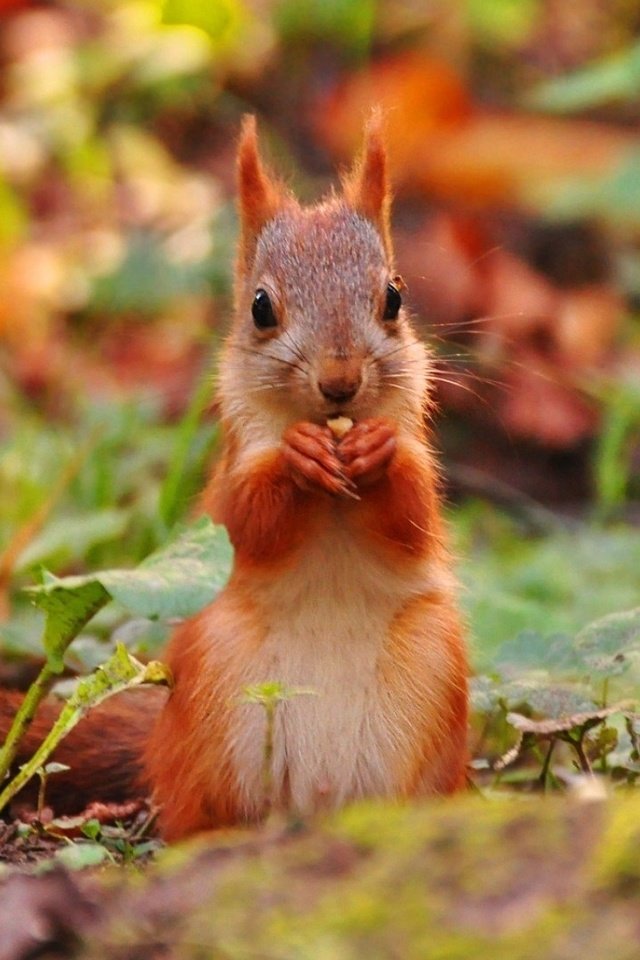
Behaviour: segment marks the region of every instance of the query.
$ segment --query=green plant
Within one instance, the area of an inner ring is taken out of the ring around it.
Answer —
[[[183,531],[163,549],[149,557],[135,570],[117,570],[60,579],[47,574],[43,585],[30,590],[33,600],[46,614],[43,642],[46,660],[20,707],[0,753],[0,783],[4,780],[16,755],[19,743],[55,676],[62,672],[66,650],[84,626],[109,600],[114,599],[134,613],[152,619],[190,616],[210,601],[226,580],[231,554],[225,531],[204,518]],[[144,666],[136,661],[122,644],[117,644],[114,654],[92,674],[81,681],[61,712],[54,726],[36,753],[0,793],[1,811],[29,779],[42,769],[52,750],[89,709],[116,692],[141,683],[170,683],[166,668],[154,661]]]
[[[568,744],[575,769],[584,774],[591,774],[597,769],[627,783],[634,783],[640,773],[638,762],[637,704],[640,687],[640,608],[605,617],[586,627],[574,636],[562,635],[547,637],[531,631],[524,632],[497,651],[491,676],[476,677],[473,686],[473,702],[484,722],[483,745],[502,743],[493,759],[476,763],[477,768],[491,769],[499,774],[516,763],[522,764],[524,754],[531,753],[542,762],[541,768],[524,768],[524,779],[547,788],[553,779],[552,756],[558,743]]]
[[[245,688],[242,695],[238,701],[239,704],[253,704],[261,706],[264,710],[265,716],[265,737],[263,753],[262,776],[263,784],[267,805],[267,813],[273,812],[276,808],[276,800],[273,776],[273,748],[276,717],[277,711],[281,704],[301,695],[314,695],[315,691],[305,688],[295,687],[291,688],[278,681],[271,681],[265,683],[249,686]]]
[[[105,850],[112,861],[117,860],[125,865],[129,865],[158,849],[158,841],[145,839],[140,831],[132,834],[120,822],[113,826],[102,825],[96,818],[86,821],[81,827],[81,833],[94,844],[100,844]]]
[[[598,514],[606,517],[622,507],[628,498],[633,475],[633,455],[640,439],[640,390],[635,383],[620,381],[602,391],[602,422],[595,450],[594,474]]]

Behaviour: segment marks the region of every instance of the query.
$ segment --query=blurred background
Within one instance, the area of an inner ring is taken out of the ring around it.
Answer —
[[[59,574],[138,562],[189,513],[216,443],[212,361],[228,321],[235,236],[234,153],[240,117],[247,110],[257,113],[266,152],[305,200],[320,196],[359,145],[363,119],[374,102],[385,106],[395,195],[394,224],[398,265],[420,328],[437,353],[438,433],[478,664],[519,629],[574,630],[595,616],[639,604],[640,548],[635,528],[640,517],[640,7],[630,0],[310,0],[87,0],[39,2],[0,0],[0,652],[19,663],[40,641],[34,613],[19,593],[43,564]],[[75,655],[82,666],[103,658],[105,637],[151,645],[165,634],[158,624],[118,623],[115,613],[102,612]]]

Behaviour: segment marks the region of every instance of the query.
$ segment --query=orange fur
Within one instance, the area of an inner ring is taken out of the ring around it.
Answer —
[[[252,260],[258,235],[264,226],[285,204],[287,195],[283,186],[266,171],[261,161],[258,151],[255,117],[245,116],[242,126],[237,158],[239,201],[241,233],[238,255],[239,268],[241,272],[245,270]]]
[[[357,522],[375,546],[386,551],[399,562],[404,558],[419,557],[429,554],[436,556],[442,551],[443,535],[437,486],[437,475],[426,447],[418,452],[405,444],[399,448],[386,474],[367,495],[360,510],[356,512]]]
[[[377,110],[372,113],[365,129],[365,138],[361,154],[353,169],[343,182],[345,199],[354,209],[373,222],[378,228],[388,254],[391,255],[392,247],[390,233],[390,208],[391,200],[388,180],[386,154],[383,133],[383,120],[381,111]]]
[[[425,608],[431,612],[437,607],[437,628],[426,641],[438,652],[439,668],[434,666],[434,675],[438,675],[439,689],[431,701],[422,703],[416,712],[422,722],[417,739],[413,767],[402,791],[408,797],[429,793],[446,795],[462,789],[466,784],[468,699],[467,685],[468,667],[460,621],[456,611],[452,609],[445,595],[437,598],[415,601],[393,627],[398,640],[395,655],[405,669],[404,682],[411,684],[412,658],[401,653],[402,642],[408,634],[420,629],[420,622],[426,621]],[[401,669],[395,674],[395,684],[403,682]]]
[[[213,825],[229,825],[240,820],[239,802],[233,787],[233,779],[225,749],[231,693],[224,663],[205,669],[206,651],[201,626],[203,614],[176,631],[167,654],[167,660],[174,674],[175,687],[151,734],[145,752],[147,775],[154,788],[154,795],[161,808],[160,820],[163,837],[173,840]],[[235,611],[231,614],[234,629],[241,630],[245,614]],[[215,605],[204,614],[208,618],[220,607]]]
[[[251,464],[251,469],[241,475],[231,476],[227,474],[217,488],[217,495],[209,500],[210,508],[218,520],[225,525],[236,552],[238,563],[275,563],[286,557],[305,536],[310,520],[310,505],[304,502],[309,499],[293,482],[289,469],[280,452],[262,456]]]
[[[389,319],[384,310],[393,267],[389,225],[389,194],[380,117],[374,116],[367,127],[362,154],[343,183],[343,195],[303,210],[262,166],[253,119],[245,120],[238,155],[241,234],[236,279],[236,318],[219,366],[223,453],[202,498],[202,509],[226,526],[236,551],[230,582],[213,604],[176,630],[166,655],[176,682],[143,748],[146,777],[161,808],[161,831],[170,841],[210,827],[257,821],[270,801],[304,812],[371,795],[403,798],[454,792],[464,785],[466,756],[467,666],[440,509],[437,466],[423,427],[429,392],[428,360],[403,311]],[[274,729],[271,798],[266,798],[263,771],[265,719],[259,707],[241,702],[245,686],[276,680],[290,687],[311,687],[317,695],[291,698],[278,707]],[[132,724],[107,704],[103,718],[111,752],[116,741],[122,745],[121,766],[130,773],[138,762],[146,720]],[[274,321],[262,328],[251,320],[255,290],[269,293]],[[338,412],[356,423],[341,441],[333,437],[325,422]],[[78,739],[70,737],[66,750],[78,757]],[[86,743],[81,748],[95,756],[96,748]]]

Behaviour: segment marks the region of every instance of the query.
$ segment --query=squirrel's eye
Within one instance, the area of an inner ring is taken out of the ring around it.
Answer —
[[[261,330],[272,328],[276,326],[278,322],[274,313],[272,304],[269,295],[265,290],[260,288],[256,291],[251,310],[255,326]]]
[[[395,320],[397,317],[402,303],[402,299],[399,291],[395,285],[390,282],[387,287],[386,296],[385,307],[383,315],[383,320]]]

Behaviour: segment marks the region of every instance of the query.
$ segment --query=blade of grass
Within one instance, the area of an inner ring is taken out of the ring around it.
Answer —
[[[93,434],[64,467],[45,500],[34,512],[14,533],[0,555],[0,622],[6,620],[9,614],[9,588],[15,567],[21,555],[27,547],[40,532],[53,510],[80,470],[95,446],[97,436]]]
[[[203,415],[209,403],[213,391],[212,374],[207,366],[194,393],[188,408],[176,431],[174,448],[170,463],[170,468],[161,488],[159,507],[162,520],[167,530],[173,526],[183,511],[185,492],[186,467],[190,450],[196,436]]]

